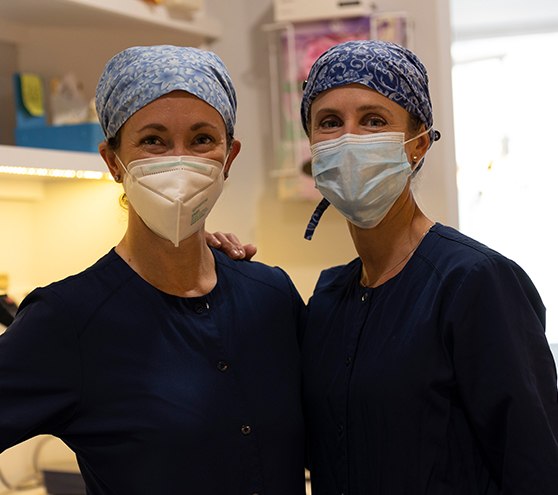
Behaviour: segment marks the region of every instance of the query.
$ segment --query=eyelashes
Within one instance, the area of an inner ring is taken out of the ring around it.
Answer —
[[[375,115],[367,115],[360,120],[359,125],[366,127],[375,128],[380,128],[385,126],[389,123],[382,117]],[[333,129],[338,128],[343,126],[344,122],[340,117],[336,116],[327,116],[319,121],[318,128],[325,129]]]

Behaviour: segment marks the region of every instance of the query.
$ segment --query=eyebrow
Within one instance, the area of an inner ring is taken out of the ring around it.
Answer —
[[[368,111],[383,112],[388,114],[391,116],[395,115],[388,109],[384,106],[380,105],[362,105],[357,107],[357,111],[362,112]],[[319,110],[316,115],[327,113],[335,113],[333,114],[339,113],[339,109],[328,107]]]
[[[149,123],[138,130],[138,132],[142,132],[148,129],[152,129],[160,131],[164,131],[167,129],[164,125],[156,123]]]
[[[195,131],[205,127],[209,127],[213,129],[218,130],[217,126],[208,122],[203,122],[203,121],[192,125],[190,129],[193,131]]]
[[[370,111],[370,110],[378,112],[385,112],[391,116],[395,115],[386,107],[381,105],[363,105],[357,108],[358,111]]]
[[[142,132],[146,130],[151,129],[163,132],[167,130],[167,128],[165,125],[158,123],[149,123],[142,127],[138,132]],[[196,131],[202,128],[207,127],[217,130],[218,128],[214,125],[208,122],[201,121],[203,122],[198,122],[194,124],[190,127],[190,130]]]

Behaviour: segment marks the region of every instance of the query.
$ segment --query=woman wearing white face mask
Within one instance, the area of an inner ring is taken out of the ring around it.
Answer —
[[[14,322],[0,338],[0,451],[37,434],[49,433],[58,436],[75,451],[89,494],[241,494],[302,495],[305,491],[303,458],[304,436],[300,399],[299,324],[304,315],[304,304],[284,271],[257,263],[234,261],[206,246],[203,223],[219,196],[232,163],[241,147],[234,137],[236,96],[226,67],[215,54],[193,48],[158,46],[130,48],[114,56],[107,64],[97,87],[97,109],[106,138],[99,150],[117,183],[122,181],[129,209],[127,232],[115,248],[84,272],[32,292],[22,303]]]
[[[312,67],[303,93],[302,121],[312,146],[312,173],[323,198],[305,234],[310,239],[322,213],[330,203],[347,218],[349,231],[359,257],[346,265],[323,271],[309,304],[308,322],[303,343],[303,394],[309,434],[309,462],[313,495],[398,495],[421,494],[435,495],[558,494],[558,409],[555,366],[544,333],[544,305],[527,275],[515,263],[455,230],[430,220],[416,203],[410,185],[429,148],[440,135],[434,130],[426,70],[414,54],[396,45],[377,41],[346,42],[325,52]]]

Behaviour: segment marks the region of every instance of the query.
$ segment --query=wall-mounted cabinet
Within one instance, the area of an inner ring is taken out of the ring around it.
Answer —
[[[20,166],[49,167],[50,163],[74,161],[76,169],[105,171],[103,161],[83,153],[44,153],[45,162],[41,163],[42,153],[30,148],[9,147],[14,144],[13,133],[15,122],[11,75],[14,71],[38,73],[47,80],[71,72],[82,82],[84,95],[92,99],[98,78],[107,60],[118,51],[133,45],[168,44],[191,46],[206,46],[219,37],[221,30],[219,22],[206,16],[203,11],[190,12],[186,10],[150,4],[142,0],[19,0],[15,1],[0,1],[0,99],[3,109],[0,121],[0,166],[16,167]]]

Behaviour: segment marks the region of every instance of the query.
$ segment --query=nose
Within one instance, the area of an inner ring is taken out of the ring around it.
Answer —
[[[194,154],[188,148],[188,147],[182,144],[177,144],[167,151],[169,151],[169,155],[178,156],[186,156]]]
[[[349,118],[345,120],[343,128],[343,133],[357,134],[366,134],[366,130],[363,129],[358,120],[358,119]]]

